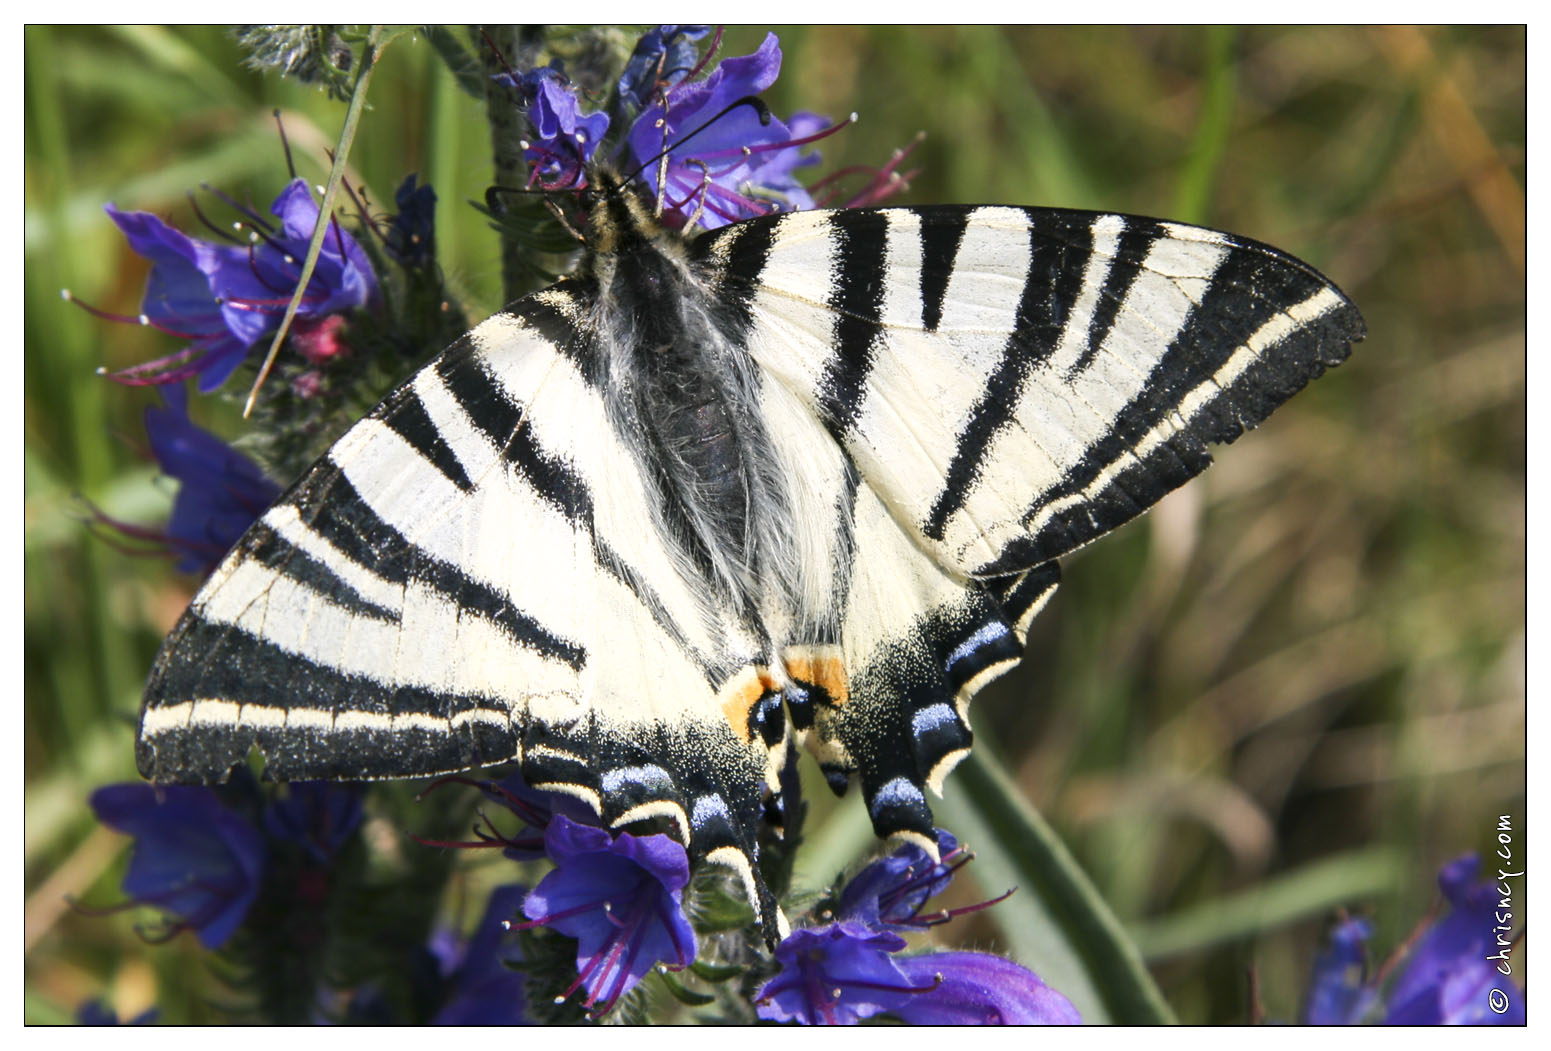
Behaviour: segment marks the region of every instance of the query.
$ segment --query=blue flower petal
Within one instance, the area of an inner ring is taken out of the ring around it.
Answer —
[[[363,249],[336,221],[332,220],[324,237],[307,293],[298,308],[298,316],[313,318],[366,306],[377,298],[376,279]],[[282,220],[287,252],[295,262],[283,287],[287,299],[294,289],[300,268],[319,216],[319,206],[305,180],[297,178],[285,188],[272,205],[271,212]],[[271,252],[264,254],[267,262],[274,258]]]
[[[665,83],[670,85],[682,80],[697,62],[699,53],[693,42],[707,36],[711,27],[703,25],[662,25],[647,31],[638,42],[618,82],[618,91],[621,101],[635,109],[646,105],[656,90],[659,71]]]
[[[188,341],[196,354],[177,356],[118,374],[130,382],[169,383],[197,372],[201,391],[209,392],[222,384],[241,363],[253,346],[276,329],[295,287],[319,210],[304,180],[296,179],[285,188],[271,208],[282,221],[280,230],[254,239],[250,245],[217,244],[188,237],[148,212],[122,212],[110,203],[104,208],[128,239],[132,249],[153,263],[141,312],[158,329]],[[363,249],[336,221],[325,236],[315,270],[298,312],[302,319],[315,319],[374,304],[378,298],[377,282]],[[174,365],[159,373],[154,370],[170,360]]]
[[[1347,1025],[1360,1023],[1376,1001],[1376,993],[1367,986],[1367,964],[1366,943],[1372,933],[1371,923],[1364,918],[1350,918],[1337,925],[1328,936],[1328,948],[1316,956],[1304,1021],[1312,1025]]]
[[[264,840],[248,821],[225,807],[210,789],[194,787],[156,787],[146,784],[118,784],[95,791],[90,804],[100,821],[135,838],[122,887],[132,900],[164,908],[194,930],[206,949],[222,945],[237,929],[257,895],[266,860]]]
[[[98,999],[84,1002],[78,1007],[76,1014],[76,1024],[83,1026],[114,1026],[123,1025],[136,1026],[152,1024],[159,1015],[159,1010],[154,1006],[127,1020],[120,1020],[116,1012],[106,1001]]]
[[[1080,1025],[1082,1017],[1068,999],[1044,983],[1035,973],[1008,959],[980,952],[940,952],[895,959],[897,964],[909,980],[917,986],[936,985],[930,991],[913,994],[890,1011],[898,1017],[914,1025]]]
[[[429,183],[417,185],[417,175],[411,172],[403,181],[395,193],[395,203],[398,210],[391,220],[386,240],[388,250],[405,266],[419,266],[434,258],[435,211],[437,196]]]
[[[557,865],[526,898],[522,909],[528,918],[576,939],[579,982],[588,992],[587,1005],[605,1010],[643,978],[658,962],[681,968],[696,959],[695,931],[682,913],[682,890],[688,881],[688,857],[682,846],[665,835],[613,837],[607,830],[579,824],[557,814],[545,831],[546,850]]]
[[[363,792],[359,786],[319,782],[296,782],[288,785],[285,797],[276,799],[266,807],[263,817],[264,827],[272,837],[301,844],[319,864],[327,864],[359,826],[363,815]]]
[[[753,106],[728,107],[771,86],[779,75],[782,57],[777,36],[769,34],[755,54],[724,59],[704,81],[679,83],[670,91],[667,111],[659,104],[643,111],[633,123],[626,138],[632,158],[638,163],[656,155],[666,146],[671,147],[666,184],[659,187],[657,165],[647,165],[643,174],[652,190],[664,197],[665,213],[682,222],[699,212],[697,221],[708,229],[771,211],[812,207],[812,199],[791,174],[793,169],[818,159],[791,142],[798,137],[787,124],[773,117],[763,125]],[[801,125],[811,129],[812,117],[804,114]]]
[[[1498,950],[1495,911],[1499,898],[1492,880],[1477,880],[1481,858],[1469,853],[1445,865],[1439,875],[1439,884],[1452,910],[1437,922],[1410,952],[1405,967],[1390,990],[1387,1023],[1419,1025],[1458,1024],[1513,1024],[1513,1019],[1523,1020],[1524,996],[1508,976],[1501,975],[1487,958]],[[1488,1000],[1494,988],[1507,1000],[1509,1011],[1501,1015],[1489,1010]]]
[[[761,989],[755,998],[760,1019],[811,1025],[850,1025],[901,1006],[913,995],[915,986],[891,954],[906,946],[904,940],[891,932],[871,930],[859,924],[838,923],[815,928],[793,930],[774,952],[782,970]]]
[[[925,851],[913,844],[905,844],[886,856],[869,863],[850,880],[842,890],[836,908],[836,917],[874,926],[909,925],[926,901],[946,888],[952,877],[952,870],[941,861],[933,861]],[[958,848],[957,840],[947,831],[938,829],[939,858],[948,859]]]
[[[557,66],[545,66],[517,76],[502,74],[494,79],[517,89],[525,100],[527,117],[537,136],[524,152],[532,168],[533,176],[540,186],[551,189],[582,185],[584,170],[607,131],[610,121],[606,113],[581,114],[579,100]]]
[[[181,553],[177,568],[187,572],[208,572],[279,495],[280,487],[268,479],[254,462],[188,420],[181,387],[164,387],[170,406],[146,408],[145,424],[153,455],[164,472],[181,483],[165,533],[171,547]]]
[[[524,975],[505,965],[518,959],[515,936],[504,926],[504,922],[518,917],[527,888],[512,883],[492,890],[486,910],[466,948],[448,976],[449,997],[431,1021],[436,1025],[525,1025]]]

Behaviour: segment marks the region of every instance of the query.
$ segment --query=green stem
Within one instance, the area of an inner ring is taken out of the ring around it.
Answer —
[[[495,186],[518,188],[526,185],[526,166],[521,145],[525,126],[519,109],[513,103],[510,88],[497,82],[493,77],[510,71],[508,65],[516,63],[523,43],[521,26],[481,26],[482,37],[477,43],[485,70],[487,119],[490,129]],[[500,225],[503,303],[512,302],[527,292],[526,282],[529,272],[523,261],[525,250],[515,230],[505,223]]]
[[[1206,31],[1207,52],[1199,117],[1194,136],[1178,186],[1173,214],[1185,222],[1202,223],[1210,221],[1210,200],[1217,174],[1229,140],[1235,98],[1234,31],[1231,27],[1213,26]]]
[[[1164,1024],[1176,1021],[1171,1010],[1152,979],[1138,951],[1090,879],[1048,823],[1026,801],[1010,777],[982,745],[962,763],[951,780],[946,798],[938,807],[946,825],[977,852],[977,879],[989,889],[1004,889],[990,881],[1006,880],[1020,889],[1014,900],[1026,914],[1033,914],[1038,933],[1023,936],[1025,962],[1055,988],[1071,998],[1089,1021],[1111,1021],[1121,1024]]]

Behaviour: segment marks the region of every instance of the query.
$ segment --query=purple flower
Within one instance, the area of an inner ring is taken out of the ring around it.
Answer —
[[[280,220],[279,227],[255,214],[244,212],[252,238],[250,243],[217,244],[190,238],[148,212],[122,212],[110,203],[104,208],[125,234],[133,250],[153,263],[140,321],[188,341],[188,346],[175,354],[116,373],[113,377],[130,385],[170,383],[198,374],[200,391],[215,390],[233,373],[255,343],[276,329],[295,287],[320,209],[303,179],[290,183],[273,204],[270,212]],[[296,315],[300,321],[316,321],[376,302],[377,284],[362,248],[334,220],[325,238],[313,275]]]
[[[509,810],[521,820],[523,826],[510,834],[501,832],[482,810],[476,822],[473,841],[422,841],[425,845],[455,848],[500,848],[505,856],[516,861],[536,860],[546,856],[545,833],[555,815],[563,814],[577,824],[596,825],[598,818],[585,803],[571,795],[544,791],[529,787],[519,771],[515,769],[500,781],[478,781],[457,775],[447,776],[432,784],[428,792],[449,784],[461,784],[477,788],[490,800]]]
[[[685,79],[697,64],[699,53],[693,42],[706,36],[711,27],[700,25],[663,25],[647,31],[638,42],[618,83],[618,92],[621,102],[634,109],[643,107],[656,96],[657,91]]]
[[[334,219],[323,239],[313,275],[298,310],[298,318],[315,319],[370,305],[376,301],[378,293],[376,278],[364,251]],[[283,298],[273,310],[273,321],[277,323],[300,275],[300,268],[319,216],[319,204],[303,179],[295,179],[283,190],[271,207],[271,213],[282,220],[277,243],[265,245],[272,251],[259,253],[268,284],[282,288]]]
[[[959,913],[944,912],[921,918],[919,914],[926,901],[946,888],[953,875],[969,859],[950,832],[938,829],[939,860],[935,861],[920,847],[908,843],[884,857],[871,862],[855,875],[841,891],[835,910],[837,918],[881,929],[897,927],[920,929],[943,922]]]
[[[396,191],[395,200],[398,211],[392,218],[384,238],[387,251],[407,267],[421,266],[434,258],[434,241],[436,194],[429,184],[417,185],[417,175],[412,173],[405,178]]]
[[[948,885],[955,871],[970,859],[949,832],[937,830],[940,860],[934,860],[919,846],[907,845],[867,865],[838,894],[834,910],[837,923],[795,931],[775,949],[781,972],[760,990],[756,1003],[760,1018],[809,1024],[852,1024],[885,1012],[911,1024],[1077,1024],[1081,1018],[1066,998],[1048,987],[1037,975],[1011,960],[976,952],[934,952],[911,956],[895,955],[907,946],[899,931],[923,929],[996,902],[922,915],[924,904]]]
[[[1313,975],[1304,1017],[1308,1025],[1351,1025],[1361,1023],[1377,1002],[1377,992],[1367,984],[1367,962],[1366,943],[1372,933],[1372,924],[1363,918],[1346,918],[1329,933],[1328,947],[1315,958]]]
[[[147,408],[144,421],[153,454],[164,473],[180,482],[169,521],[161,535],[111,522],[119,529],[139,538],[154,540],[178,555],[178,569],[193,573],[208,573],[271,503],[280,495],[280,487],[268,479],[255,463],[213,435],[192,424],[187,417],[186,395],[181,387],[163,388],[168,406]]]
[[[693,219],[710,230],[735,221],[780,210],[811,208],[814,200],[792,174],[796,168],[818,163],[817,153],[803,154],[801,148],[821,135],[825,120],[810,114],[795,115],[789,125],[773,117],[763,124],[753,106],[729,106],[768,88],[778,77],[782,58],[776,35],[769,34],[757,52],[748,56],[724,59],[704,81],[679,83],[667,91],[667,107],[657,104],[643,111],[628,130],[628,146],[635,163],[643,163],[670,146],[665,184],[659,185],[658,162],[648,163],[642,173],[654,192],[663,197],[664,213],[682,224]]]
[[[1064,996],[1047,986],[1037,975],[1011,960],[977,952],[935,952],[912,956],[894,955],[907,944],[898,934],[844,921],[820,927],[794,930],[775,950],[782,971],[759,991],[756,1001],[759,1018],[775,1021],[794,1021],[802,1024],[847,1025],[881,1014],[890,1014],[910,1024],[1079,1024],[1081,1016]]]
[[[120,1020],[115,1010],[105,1000],[95,999],[81,1003],[76,1012],[76,1024],[83,1026],[115,1026],[122,1025],[137,1026],[153,1024],[160,1011],[154,1006],[127,1020]]]
[[[1471,1024],[1524,1024],[1525,1018],[1524,993],[1488,959],[1509,941],[1498,938],[1496,908],[1500,899],[1496,884],[1490,879],[1477,881],[1482,861],[1473,852],[1446,864],[1439,872],[1438,883],[1452,911],[1432,926],[1408,956],[1407,965],[1389,992],[1386,1023],[1408,1025]],[[1489,1005],[1506,1003],[1507,1011],[1498,1015]]]
[[[433,948],[446,978],[447,998],[432,1020],[436,1025],[509,1025],[526,1024],[524,1013],[524,976],[506,965],[519,959],[514,935],[504,923],[517,915],[527,891],[521,885],[511,884],[493,889],[484,915],[466,945],[459,945],[455,938],[442,937],[433,941]]]
[[[825,926],[793,930],[775,949],[775,957],[782,971],[760,990],[755,1001],[760,1019],[804,1024],[849,1025],[899,1006],[911,995],[928,990],[932,984],[913,984],[892,955],[907,944],[894,933],[872,930],[859,924],[842,922]]]
[[[289,784],[285,796],[274,800],[265,808],[262,819],[265,830],[273,839],[298,843],[320,866],[328,864],[361,823],[363,808],[363,792],[359,786],[319,782],[297,782]]]
[[[1045,984],[1035,973],[1010,960],[981,952],[940,952],[897,958],[896,963],[914,986],[933,985],[928,991],[912,995],[890,1009],[890,1013],[913,1025],[1080,1025],[1081,1017],[1069,1000]]]
[[[695,934],[682,911],[682,893],[690,873],[685,848],[665,835],[635,836],[624,832],[616,838],[606,830],[580,824],[556,814],[545,832],[545,848],[556,866],[527,897],[522,908],[529,921],[523,927],[544,926],[576,939],[578,976],[564,996],[583,986],[588,993],[585,1004],[595,1015],[605,1012],[659,962],[677,970],[696,959]]]
[[[494,79],[516,89],[524,100],[528,119],[537,137],[525,145],[525,156],[531,165],[530,184],[547,190],[578,188],[585,184],[585,170],[609,126],[609,117],[603,113],[581,114],[578,99],[569,86],[561,69],[555,66],[545,66],[517,76],[502,73]]]
[[[91,806],[101,822],[135,838],[122,886],[133,904],[157,906],[178,919],[168,924],[167,938],[184,929],[193,929],[204,947],[212,949],[221,946],[239,927],[257,895],[266,863],[265,843],[259,832],[244,818],[225,807],[211,789],[199,787],[157,787],[147,784],[118,784],[99,789],[91,795]]]
[[[1493,880],[1476,881],[1481,858],[1469,853],[1443,866],[1437,880],[1452,911],[1431,926],[1409,950],[1404,947],[1394,955],[1405,958],[1405,969],[1384,994],[1384,978],[1397,960],[1389,961],[1372,980],[1366,975],[1366,944],[1373,926],[1364,919],[1344,919],[1329,935],[1329,948],[1316,957],[1305,1021],[1310,1024],[1359,1024],[1376,1014],[1383,1001],[1383,1023],[1400,1025],[1523,1024],[1525,1020],[1525,993],[1508,977],[1499,972],[1494,960],[1507,941],[1499,939],[1497,911],[1499,896]]]

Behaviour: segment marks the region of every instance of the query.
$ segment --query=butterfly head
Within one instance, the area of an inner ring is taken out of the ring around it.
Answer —
[[[653,202],[638,178],[622,176],[611,168],[600,165],[590,169],[587,186],[578,192],[577,201],[586,214],[586,243],[593,254],[613,255],[625,250],[633,244],[659,241],[666,232]]]

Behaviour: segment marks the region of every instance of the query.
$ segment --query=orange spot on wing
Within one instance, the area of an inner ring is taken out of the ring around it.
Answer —
[[[720,706],[729,724],[741,742],[748,744],[751,740],[750,717],[753,708],[764,694],[778,690],[778,686],[763,666],[747,665],[726,682],[719,693]]]
[[[849,697],[847,672],[838,647],[790,648],[783,655],[783,660],[792,678],[823,689],[828,695],[830,702],[837,706],[845,704]]]

